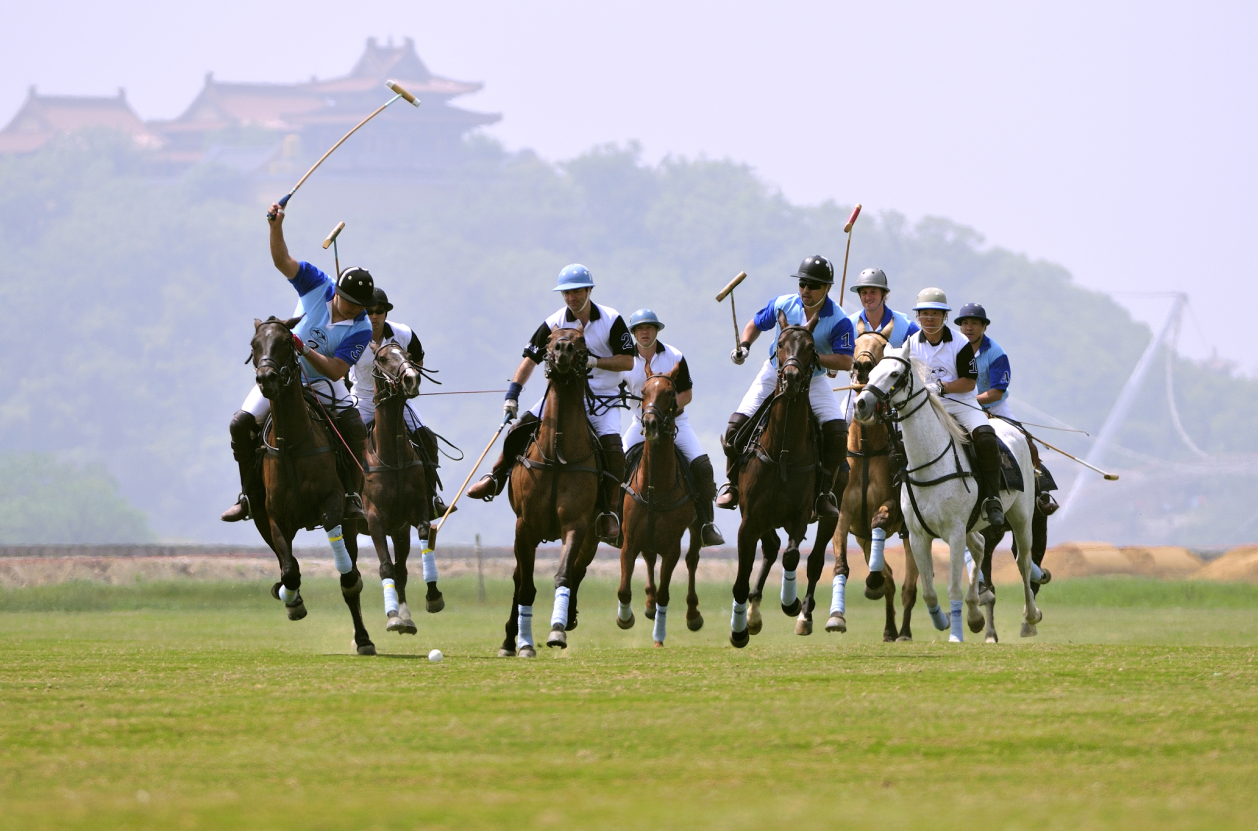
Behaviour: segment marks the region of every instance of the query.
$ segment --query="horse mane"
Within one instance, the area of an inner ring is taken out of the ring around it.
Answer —
[[[956,441],[963,444],[970,441],[970,435],[946,409],[941,400],[934,392],[927,387],[926,391],[931,405],[943,425]],[[911,363],[913,370],[924,386],[928,380],[928,368],[926,364],[918,359],[912,358]]]

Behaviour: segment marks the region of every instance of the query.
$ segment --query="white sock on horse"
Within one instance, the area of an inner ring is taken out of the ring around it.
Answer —
[[[522,605],[518,607],[518,629],[517,640],[519,648],[534,646],[532,630],[532,606],[524,606]]]
[[[327,537],[333,553],[335,566],[340,574],[349,574],[353,569],[353,563],[344,542],[342,527],[339,525],[327,531]]]
[[[391,578],[382,579],[384,606],[386,617],[392,613],[395,614],[399,612],[399,603],[395,580]]]
[[[435,583],[438,579],[438,574],[435,559],[435,552],[431,549],[424,549],[421,556],[423,573],[423,578],[425,583]]]
[[[290,590],[285,586],[282,583],[278,592],[280,600],[286,603],[294,603],[299,597],[299,590]]]
[[[747,627],[747,604],[734,601],[732,609],[731,630],[736,633],[745,631]]]
[[[886,536],[886,531],[882,528],[873,528],[871,532],[872,541],[869,568],[871,572],[882,572],[885,565],[885,556],[884,551]]]
[[[949,627],[949,622],[948,617],[939,606],[931,607],[928,604],[927,609],[933,624],[937,630],[941,631]]]
[[[631,604],[620,602],[618,599],[618,604],[617,615],[619,620],[624,621],[628,621],[633,617],[633,613]]]
[[[962,601],[951,601],[951,632],[949,638],[950,642],[964,642],[964,635],[962,617],[962,609],[963,605]]]
[[[783,569],[782,575],[781,592],[781,602],[783,606],[788,606],[794,603],[797,598],[797,588],[796,571]]]
[[[653,641],[660,643],[664,643],[666,632],[666,626],[667,606],[657,606],[653,630]]]
[[[552,630],[556,627],[565,628],[569,613],[570,587],[557,587],[555,591],[555,599],[551,621]]]
[[[973,580],[974,559],[970,551],[967,546],[964,553],[964,556],[967,576],[967,580]]]
[[[830,609],[830,614],[841,614],[845,615],[845,595],[847,576],[842,574],[836,574],[833,580],[832,602]]]

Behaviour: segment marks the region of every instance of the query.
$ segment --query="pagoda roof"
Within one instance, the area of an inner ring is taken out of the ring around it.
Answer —
[[[55,137],[87,128],[103,128],[117,130],[130,134],[140,146],[157,147],[162,141],[139,117],[131,108],[122,89],[112,97],[40,95],[32,85],[23,105],[4,129],[0,131],[0,152],[29,152],[37,149]]]

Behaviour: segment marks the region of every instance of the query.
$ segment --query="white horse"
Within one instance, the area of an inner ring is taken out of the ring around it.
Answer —
[[[967,536],[972,550],[982,551],[983,541],[979,531],[988,524],[981,515],[968,536],[966,527],[979,498],[978,487],[967,456],[957,446],[970,440],[966,431],[949,415],[935,394],[926,388],[926,367],[918,361],[910,359],[907,348],[887,350],[855,402],[855,416],[864,423],[871,421],[880,402],[895,409],[894,419],[900,422],[908,464],[900,503],[923,586],[923,598],[937,630],[952,629],[949,641],[962,642],[961,608],[964,600],[971,629],[977,633],[986,622],[979,606],[991,598],[979,596],[978,585],[982,570],[975,568],[967,590],[963,592]],[[1022,433],[997,418],[992,423],[998,435],[1016,456],[1024,485],[1023,492],[1001,491],[1001,502],[1018,544],[1017,564],[1022,578],[1025,602],[1021,636],[1033,636],[1042,617],[1031,589],[1031,524],[1034,506],[1034,476],[1029,447]],[[931,544],[937,537],[945,540],[950,548],[949,617],[940,609],[935,588]]]

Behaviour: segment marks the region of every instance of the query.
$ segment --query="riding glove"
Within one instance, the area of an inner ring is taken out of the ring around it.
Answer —
[[[504,403],[503,409],[505,414],[509,416],[509,418],[513,420],[517,417],[519,408],[518,401],[513,399],[507,399]]]

